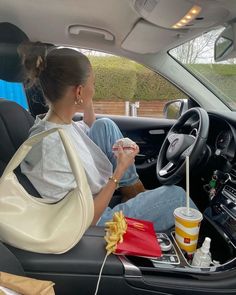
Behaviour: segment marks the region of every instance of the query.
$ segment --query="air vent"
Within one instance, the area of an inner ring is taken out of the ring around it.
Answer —
[[[236,165],[235,165],[231,168],[230,173],[230,175],[233,181],[235,182],[236,180]]]

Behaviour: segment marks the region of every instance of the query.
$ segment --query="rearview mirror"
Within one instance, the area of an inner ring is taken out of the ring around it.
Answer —
[[[216,62],[222,61],[225,60],[236,57],[236,23],[234,23],[225,28],[221,34],[218,37],[215,42],[214,47],[214,58]]]

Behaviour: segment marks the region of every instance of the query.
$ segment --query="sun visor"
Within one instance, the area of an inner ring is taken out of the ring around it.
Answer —
[[[155,53],[164,48],[178,39],[178,34],[175,30],[171,30],[160,28],[156,26],[142,20],[135,24],[133,29],[122,43],[121,47],[126,50],[142,54]]]

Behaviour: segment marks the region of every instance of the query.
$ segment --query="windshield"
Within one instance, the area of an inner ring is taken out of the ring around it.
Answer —
[[[172,56],[191,72],[201,81],[232,110],[236,111],[236,58],[230,59],[226,61],[220,62],[214,62],[214,44],[216,39],[219,35],[222,32],[223,28],[217,30],[213,30],[183,44],[173,49],[168,53]]]

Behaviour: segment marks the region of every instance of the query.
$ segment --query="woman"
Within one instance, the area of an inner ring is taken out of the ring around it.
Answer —
[[[94,198],[94,218],[92,224],[103,225],[106,221],[111,219],[114,212],[122,210],[125,216],[153,221],[156,231],[166,230],[174,224],[173,214],[174,208],[185,205],[185,193],[182,188],[175,186],[165,186],[145,192],[140,182],[134,164],[134,159],[139,150],[138,145],[131,154],[126,154],[120,146],[116,158],[112,152],[112,147],[115,141],[123,136],[115,123],[108,119],[95,120],[95,117],[92,100],[94,93],[94,74],[90,62],[86,56],[74,49],[64,48],[53,49],[47,53],[43,45],[38,42],[21,45],[19,49],[26,72],[28,81],[32,83],[40,83],[41,87],[49,105],[49,111],[44,118],[37,117],[35,123],[30,132],[30,136],[51,128],[58,127],[65,129],[72,141],[82,161],[90,188]],[[48,198],[58,200],[64,197],[76,184],[62,144],[58,134],[54,133],[46,138],[39,144],[33,148],[21,165],[22,172],[27,176],[41,195]],[[125,190],[132,191],[136,194],[141,191],[136,197],[118,205],[111,209],[108,205],[118,185]],[[82,122],[73,122],[73,115],[82,109],[85,114]]]

